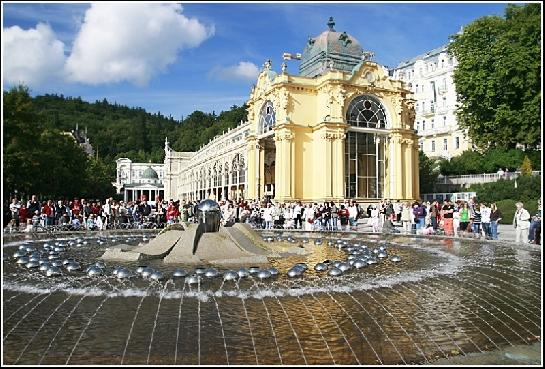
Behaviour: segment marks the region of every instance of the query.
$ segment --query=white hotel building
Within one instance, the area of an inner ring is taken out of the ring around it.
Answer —
[[[414,128],[418,131],[420,149],[429,157],[441,157],[449,159],[471,148],[471,143],[465,131],[459,128],[455,113],[457,98],[453,78],[454,67],[458,64],[454,57],[447,54],[447,44],[401,63],[393,70],[393,78],[406,82],[409,89],[414,93],[416,115]]]

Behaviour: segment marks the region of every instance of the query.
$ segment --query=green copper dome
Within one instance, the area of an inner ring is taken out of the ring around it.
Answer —
[[[335,23],[331,16],[327,24],[329,29],[314,38],[309,38],[302,55],[300,67],[300,76],[314,77],[325,73],[329,68],[350,72],[358,64],[362,61],[363,49],[357,40],[353,37],[345,32],[338,32],[334,29]]]
[[[145,169],[142,175],[142,178],[145,179],[157,179],[159,178],[157,172],[153,169],[151,167],[147,167],[149,168]]]

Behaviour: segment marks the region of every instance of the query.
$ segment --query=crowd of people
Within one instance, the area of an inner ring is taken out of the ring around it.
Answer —
[[[120,201],[109,198],[104,201],[80,199],[54,201],[50,199],[42,202],[34,195],[27,201],[21,201],[14,197],[9,205],[9,211],[5,213],[5,224],[7,220],[10,230],[18,230],[22,227],[27,231],[50,227],[63,226],[71,230],[102,230],[116,227],[121,224],[136,225],[148,222],[159,224],[166,223],[169,216],[173,219],[178,216],[177,209],[172,203],[163,205],[162,201],[156,203],[162,206],[153,206],[144,198],[140,201],[128,202]]]
[[[237,222],[248,223],[257,228],[268,229],[302,229],[308,231],[351,231],[363,230],[362,223],[370,226],[373,232],[397,233],[430,235],[435,234],[458,237],[468,237],[498,240],[498,225],[503,216],[495,203],[487,204],[474,198],[466,202],[461,200],[452,203],[449,199],[442,202],[392,202],[386,199],[376,204],[369,204],[366,208],[354,201],[311,203],[293,202],[283,203],[271,201],[220,201],[221,223],[228,226]],[[151,203],[144,197],[139,201],[124,202],[109,198],[104,201],[80,199],[39,201],[34,194],[28,201],[21,201],[16,198],[12,198],[6,217],[10,229],[19,229],[21,224],[28,231],[41,227],[65,225],[73,229],[101,230],[115,228],[121,224],[138,225],[149,223],[159,227],[179,222],[195,222],[198,202],[186,201],[165,201],[158,197]],[[518,203],[513,222],[516,232],[516,242],[540,243],[541,225],[541,202],[539,201],[537,214],[531,216],[522,203]]]

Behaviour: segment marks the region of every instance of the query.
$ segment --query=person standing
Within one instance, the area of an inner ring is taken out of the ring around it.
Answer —
[[[305,230],[310,232],[313,228],[314,218],[314,210],[312,206],[312,204],[308,204],[304,211],[303,216],[305,220]]]
[[[432,227],[434,231],[437,231],[438,227],[438,218],[439,208],[439,204],[437,200],[433,201],[429,209],[430,222]]]
[[[339,216],[338,213],[339,210],[335,203],[332,200],[330,208],[331,216],[331,225],[330,230],[335,231],[339,230],[338,229]]]
[[[38,211],[38,214],[40,214],[41,208],[40,202],[37,199],[36,195],[32,195],[31,200],[29,200],[27,204],[27,208],[30,214],[31,214],[34,216],[36,211]]]
[[[350,222],[349,224],[350,218],[350,213],[348,209],[346,209],[344,204],[341,204],[338,214],[340,221],[341,225],[341,229],[348,231],[350,228]]]
[[[462,231],[462,235],[466,237],[470,220],[470,210],[467,202],[463,202],[460,209],[459,214],[460,212],[460,230]]]
[[[374,205],[371,211],[371,223],[374,234],[379,232],[380,223],[380,219],[382,216],[382,215],[376,205]]]
[[[264,208],[263,218],[265,222],[265,229],[272,229],[273,219],[273,210],[270,203],[267,203],[267,205],[265,209]]]
[[[50,226],[54,225],[55,219],[55,207],[52,201],[53,200],[48,200],[42,209],[42,213],[45,214],[45,224],[46,226]]]
[[[416,202],[413,205],[413,213],[415,217],[416,229],[418,234],[420,234],[424,228],[425,227],[425,223],[426,215],[427,214],[425,205],[423,203],[419,204],[420,203]]]
[[[496,203],[492,203],[491,206],[490,222],[491,230],[491,237],[494,241],[498,239],[498,226],[499,222],[502,218],[502,216],[501,212],[497,207]]]
[[[411,219],[411,210],[409,202],[406,202],[402,204],[401,212],[401,216],[400,219],[402,223],[402,228],[404,233],[407,234],[411,233],[411,226],[412,228]]]
[[[14,197],[9,207],[10,208],[11,216],[11,220],[10,222],[12,227],[14,223],[17,231],[19,229],[20,221],[19,216],[20,218],[20,213],[21,205],[16,197]]]
[[[541,220],[541,211],[542,213],[541,204],[541,200],[538,200],[538,205],[536,214],[532,217],[529,229],[529,235],[528,239],[529,243],[534,243],[539,245],[540,243]]]
[[[490,224],[491,220],[491,208],[488,207],[486,203],[482,203],[481,206],[481,219],[484,235],[485,233],[485,239],[492,239],[491,234]]]
[[[357,205],[355,202],[351,202],[350,206],[348,207],[349,217],[349,226],[352,227],[356,227],[357,223],[358,209]]]
[[[458,201],[454,204],[453,221],[453,227],[454,237],[458,237],[458,232],[460,224],[460,201]]]
[[[299,202],[301,201],[297,202],[293,210],[293,216],[295,220],[295,228],[298,229],[302,229],[303,225],[302,224],[302,216],[303,210],[301,202]]]
[[[524,206],[522,202],[517,202],[516,205],[517,210],[516,210],[513,221],[513,224],[516,230],[516,243],[520,243],[527,242],[530,224],[530,215],[528,211],[522,206]]]
[[[472,237],[481,239],[482,228],[481,227],[481,209],[479,205],[475,203],[473,214],[472,229],[474,236]]]
[[[443,207],[442,208],[443,226],[445,231],[445,235],[448,236],[454,236],[453,221],[454,207],[448,198],[444,203]]]

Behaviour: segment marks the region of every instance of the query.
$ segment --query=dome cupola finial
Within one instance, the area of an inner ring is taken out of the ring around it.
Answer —
[[[333,17],[329,17],[329,19],[327,23],[328,26],[330,31],[335,31],[334,29],[335,23]]]

